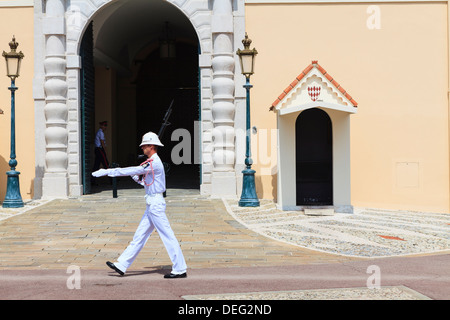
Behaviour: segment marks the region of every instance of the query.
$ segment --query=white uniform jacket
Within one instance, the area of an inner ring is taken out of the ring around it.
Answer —
[[[132,176],[135,181],[144,186],[147,195],[153,195],[162,193],[166,191],[166,186],[164,166],[159,156],[155,153],[149,158],[150,162],[145,162],[141,165],[137,166],[122,168],[117,168],[107,169],[107,174],[109,177],[126,176]],[[139,181],[137,177],[141,175],[145,175],[143,181]]]
[[[93,173],[94,176],[108,175],[109,177],[126,176],[133,176],[133,179],[145,187],[147,208],[136,231],[132,241],[114,265],[125,273],[139,253],[154,229],[156,228],[166,248],[173,265],[172,269],[172,273],[177,274],[185,273],[187,266],[179,244],[171,228],[165,213],[166,204],[162,193],[166,190],[165,174],[163,163],[156,153],[150,158],[151,162],[145,162],[139,166],[120,168],[101,169]],[[144,175],[143,182],[139,182],[138,175]]]

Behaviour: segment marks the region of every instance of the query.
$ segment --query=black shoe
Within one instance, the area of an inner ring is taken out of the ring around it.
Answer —
[[[172,273],[164,275],[164,278],[170,279],[179,278],[186,278],[187,276],[186,271],[185,273],[179,274],[174,274]]]
[[[123,276],[124,274],[124,272],[123,272],[114,265],[115,264],[109,261],[107,261],[106,264],[107,266],[116,271],[119,275]]]

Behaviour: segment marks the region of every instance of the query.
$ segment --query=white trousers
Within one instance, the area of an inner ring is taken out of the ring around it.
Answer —
[[[157,194],[150,196],[146,196],[147,206],[146,210],[135,233],[132,241],[118,259],[115,264],[117,268],[124,272],[128,269],[144,246],[151,234],[155,228],[160,236],[172,262],[172,273],[179,274],[186,272],[187,267],[179,243],[175,236],[165,213],[166,204],[162,194]]]

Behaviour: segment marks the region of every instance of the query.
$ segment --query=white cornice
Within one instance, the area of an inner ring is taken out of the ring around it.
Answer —
[[[8,0],[6,1],[0,1],[0,7],[30,7],[34,6],[34,1],[32,0]]]

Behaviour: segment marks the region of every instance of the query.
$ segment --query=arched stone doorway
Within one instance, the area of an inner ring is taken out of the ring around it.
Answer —
[[[197,1],[193,0],[96,0],[82,1],[49,0],[35,3],[35,62],[34,95],[36,114],[36,164],[35,197],[56,198],[75,197],[83,194],[82,148],[80,82],[81,59],[79,50],[82,38],[89,24],[93,21],[94,64],[104,68],[96,78],[106,88],[113,88],[105,82],[122,86],[121,90],[105,92],[107,97],[114,97],[110,105],[111,122],[116,116],[116,125],[130,121],[137,124],[137,119],[118,122],[123,116],[137,113],[120,112],[126,110],[117,106],[125,100],[133,109],[133,101],[127,101],[128,93],[121,96],[120,92],[136,90],[136,86],[121,81],[126,74],[138,75],[139,61],[153,50],[150,38],[159,41],[166,21],[174,29],[183,29],[177,36],[185,44],[194,42],[197,50],[197,68],[199,111],[198,161],[201,166],[200,193],[215,195],[237,195],[237,178],[242,168],[236,165],[235,153],[245,149],[245,144],[234,139],[234,130],[240,129],[241,122],[235,123],[235,118],[245,118],[245,93],[242,87],[244,80],[236,66],[238,61],[235,52],[245,32],[244,0]],[[114,152],[117,157],[128,156],[135,143],[119,143]],[[118,141],[124,137],[122,128],[110,128],[110,139]],[[135,132],[127,137],[127,141],[136,140],[139,133],[136,125]],[[228,163],[221,163],[225,151]],[[101,95],[96,87],[96,100]],[[169,19],[177,15],[183,19]],[[121,159],[119,163],[129,164]],[[107,113],[97,116],[104,118]]]
[[[168,2],[153,2],[129,3],[122,5],[120,9],[114,10],[109,7],[99,10],[93,17],[82,39],[80,48],[81,64],[80,92],[82,123],[81,141],[83,146],[81,153],[83,164],[83,192],[88,193],[110,187],[109,179],[98,179],[92,188],[88,185],[92,168],[92,141],[100,121],[108,120],[108,128],[106,133],[108,158],[110,162],[121,167],[137,165],[142,162],[142,152],[138,146],[143,135],[150,130],[158,134],[165,147],[159,149],[160,158],[168,165],[167,183],[171,188],[187,187],[199,189],[200,174],[198,161],[194,164],[193,158],[198,159],[199,148],[194,148],[194,137],[199,137],[197,122],[199,118],[199,70],[198,65],[199,43],[195,30],[187,17],[178,9]],[[178,141],[171,141],[173,130],[183,130],[183,138],[192,142],[180,152],[188,153],[193,156],[178,162],[171,151]],[[119,179],[119,188],[136,186],[127,179]],[[95,77],[91,78],[86,76],[90,60],[92,58]],[[172,110],[163,134],[162,123],[170,105]],[[93,47],[92,52],[86,53],[83,49]],[[125,20],[129,16],[134,16],[132,20]],[[94,106],[89,106],[89,101],[93,101]],[[92,42],[91,46],[86,44]]]

